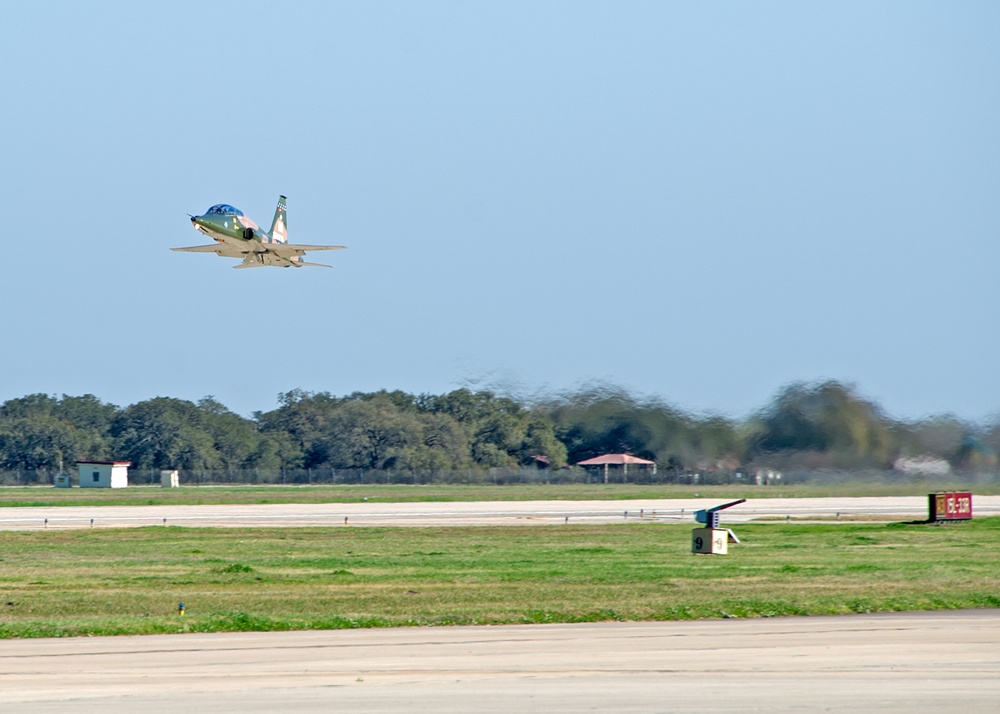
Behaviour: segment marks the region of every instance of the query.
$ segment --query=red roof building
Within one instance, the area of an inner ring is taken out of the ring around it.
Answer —
[[[608,484],[608,469],[609,465],[622,466],[623,480],[627,477],[629,464],[633,464],[641,466],[652,466],[652,472],[655,476],[656,470],[656,465],[655,461],[646,460],[632,455],[624,454],[606,454],[582,461],[577,463],[578,466],[590,467],[597,466],[603,466],[604,478],[604,482]]]

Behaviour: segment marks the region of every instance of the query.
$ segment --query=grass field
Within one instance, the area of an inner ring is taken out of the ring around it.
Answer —
[[[57,489],[50,486],[0,487],[0,507],[139,505],[172,505],[360,502],[366,500],[378,502],[585,500],[665,499],[702,497],[731,499],[750,498],[857,496],[926,496],[930,491],[949,489],[965,490],[969,488],[939,483],[888,484],[881,482],[859,482],[826,486],[804,485],[756,487],[733,485],[708,486],[617,484],[505,485],[323,485],[309,486],[265,485],[187,486],[175,489],[165,489],[158,486],[131,486],[125,489]],[[982,484],[973,489],[977,495],[1000,495],[1000,484]]]
[[[900,524],[745,524],[737,529],[744,543],[731,546],[728,556],[695,556],[690,553],[690,526],[647,523],[532,527],[200,529],[172,527],[0,533],[0,637],[21,637],[357,627],[750,617],[955,608],[1000,607],[1000,517],[944,526]],[[186,604],[186,616],[176,614],[180,601]]]

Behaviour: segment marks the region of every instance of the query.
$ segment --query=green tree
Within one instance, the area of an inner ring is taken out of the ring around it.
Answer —
[[[82,439],[80,432],[65,421],[43,414],[35,413],[24,416],[0,418],[0,461],[4,468],[22,470],[62,471],[77,459]]]
[[[199,408],[191,402],[172,398],[159,397],[128,406],[118,414],[111,428],[115,451],[120,457],[131,461],[135,467],[156,469],[177,468],[192,470],[206,470],[220,468],[221,462],[212,434],[206,429]]]
[[[102,402],[95,396],[91,394],[86,394],[78,397],[63,395],[54,407],[52,414],[68,422],[78,429],[85,430],[91,430],[101,435],[107,435],[119,410],[117,406]]]
[[[954,459],[961,448],[966,435],[974,431],[973,425],[952,415],[938,415],[911,422],[900,423],[893,425],[893,430],[900,452],[905,456],[914,456],[929,455],[948,460]]]
[[[117,406],[101,402],[98,398],[90,394],[77,397],[63,395],[53,411],[53,415],[72,425],[78,431],[77,454],[74,458],[111,459],[110,429],[119,410]]]
[[[877,405],[858,396],[853,387],[834,381],[828,381],[818,384],[795,383],[784,388],[760,417],[760,428],[753,450],[756,455],[778,452],[819,452],[828,455],[830,465],[842,467],[873,466],[887,466],[894,452],[891,424]]]
[[[61,399],[42,394],[33,394],[5,402],[0,408],[0,462],[12,469],[62,471],[71,467],[76,460],[84,458],[106,458],[108,427],[118,407],[103,404],[93,396],[71,397],[63,395]]]
[[[646,459],[665,459],[675,454],[682,443],[686,425],[683,418],[669,406],[654,402],[642,404],[625,390],[617,386],[597,384],[574,393],[560,396],[547,402],[545,406],[555,427],[555,432],[566,447],[569,461],[574,463],[606,453],[628,453]]]
[[[567,450],[565,445],[557,438],[553,424],[542,413],[534,413],[528,422],[523,441],[518,453],[518,460],[523,464],[533,463],[536,457],[543,457],[551,468],[560,468],[567,463]]]
[[[254,456],[259,454],[261,437],[255,423],[236,414],[211,397],[204,397],[197,405],[200,412],[200,420],[205,431],[211,436],[220,467],[230,472],[238,469],[247,468],[257,465],[258,461]]]
[[[272,431],[264,433],[259,433],[255,448],[246,461],[246,468],[257,469],[267,472],[275,472],[283,468],[293,468],[302,463],[302,452],[289,435],[279,431]]]
[[[470,444],[465,430],[450,416],[446,414],[422,413],[417,416],[420,425],[421,435],[419,444],[412,446],[404,451],[400,460],[400,466],[430,471],[448,471],[471,466]]]
[[[52,416],[59,403],[56,398],[45,394],[37,393],[9,400],[0,407],[0,416],[12,418],[26,418],[36,416]]]
[[[375,399],[366,401],[352,401],[344,404],[334,411],[327,424],[327,432],[321,441],[329,465],[340,468],[356,468],[379,469],[396,467],[401,456],[410,448],[421,443],[422,431],[420,423],[416,416],[402,411],[387,399]]]
[[[329,457],[325,450],[327,441],[325,437],[329,429],[329,422],[333,414],[344,402],[326,392],[314,393],[296,389],[279,395],[279,407],[269,412],[255,412],[254,418],[263,434],[283,434],[276,442],[280,447],[278,453],[286,468],[312,468],[327,462]]]
[[[535,455],[543,456],[557,464],[565,461],[565,449],[559,446],[550,420],[541,412],[534,414],[513,399],[496,395],[488,391],[475,392],[462,388],[437,397],[425,397],[419,400],[420,407],[430,413],[446,414],[455,420],[466,431],[473,461],[480,466],[499,467],[531,464]]]

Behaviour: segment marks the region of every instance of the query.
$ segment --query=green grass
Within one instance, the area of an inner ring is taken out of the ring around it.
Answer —
[[[245,529],[160,527],[66,531],[0,531],[0,637],[23,637],[437,625],[752,617],[905,610],[1000,607],[1000,518],[982,518],[967,523],[944,526],[897,524],[745,524],[736,529],[743,541],[726,556],[695,556],[690,553],[690,526],[670,524],[561,525],[526,528],[480,527],[414,528],[267,528]],[[180,601],[186,604],[186,616],[176,614]]]
[[[756,487],[736,485],[702,486],[680,485],[605,484],[427,485],[254,485],[186,486],[175,489],[165,489],[158,486],[131,486],[126,489],[59,489],[49,486],[20,486],[0,487],[0,507],[139,505],[171,505],[360,502],[431,502],[555,500],[608,500],[694,498],[753,498],[853,496],[923,496],[932,491],[956,487],[929,483],[892,484],[859,482],[826,486],[804,485]],[[1000,483],[977,486],[973,489],[977,495],[1000,494]]]

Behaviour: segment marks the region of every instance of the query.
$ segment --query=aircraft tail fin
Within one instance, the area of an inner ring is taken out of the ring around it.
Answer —
[[[287,218],[286,197],[282,195],[279,198],[269,234],[273,242],[282,243],[287,243],[288,239],[287,234]]]

